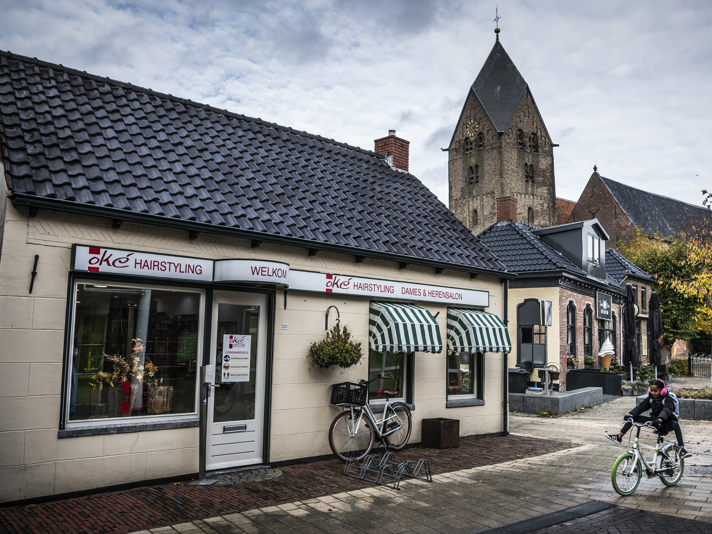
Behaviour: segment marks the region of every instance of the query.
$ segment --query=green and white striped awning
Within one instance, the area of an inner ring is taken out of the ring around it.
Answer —
[[[502,352],[507,353],[511,351],[511,344],[507,328],[498,316],[489,313],[480,311],[460,309],[449,309],[447,315],[447,336],[448,348],[456,352]]]
[[[439,325],[428,310],[414,305],[395,303],[371,302],[370,306],[369,329],[369,345],[371,349],[376,351],[405,352],[425,352],[438,353],[442,351],[442,342]]]

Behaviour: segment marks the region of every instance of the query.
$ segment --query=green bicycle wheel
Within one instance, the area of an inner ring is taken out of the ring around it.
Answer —
[[[680,481],[684,472],[684,459],[679,457],[680,448],[676,445],[671,445],[663,449],[664,454],[668,456],[670,460],[662,459],[661,468],[668,467],[668,471],[659,474],[659,477],[663,484],[667,486],[676,486]]]
[[[634,454],[629,452],[621,455],[614,463],[611,474],[611,480],[615,491],[622,496],[627,496],[633,494],[636,490],[641,480],[642,474],[642,466],[639,460],[637,462]]]

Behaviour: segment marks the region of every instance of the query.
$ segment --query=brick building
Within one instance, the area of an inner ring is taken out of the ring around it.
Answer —
[[[530,89],[497,37],[495,44],[469,91],[448,148],[449,158],[449,207],[475,234],[497,220],[496,199],[510,197],[517,199],[517,218],[536,226],[550,226],[556,224],[556,206],[553,143]]]
[[[530,380],[538,380],[536,368],[555,362],[565,369],[572,366],[566,355],[573,355],[578,361],[573,365],[583,369],[585,358],[594,358],[594,367],[598,366],[598,354],[601,346],[608,337],[614,345],[617,355],[621,354],[622,327],[621,308],[625,285],[631,282],[636,292],[640,313],[638,321],[639,350],[642,364],[647,362],[648,347],[647,330],[647,303],[650,297],[651,277],[613,250],[603,251],[608,235],[596,219],[543,228],[503,217],[477,236],[517,277],[509,283],[508,323],[512,345],[509,364],[511,368],[529,360],[536,369]],[[566,388],[566,372],[559,383],[562,390]]]
[[[666,238],[681,232],[712,231],[712,213],[709,209],[632,187],[599,175],[596,166],[567,221],[574,222],[596,217],[609,235],[610,239],[606,246],[616,249],[620,241],[624,241],[630,238],[636,228],[651,236]]]

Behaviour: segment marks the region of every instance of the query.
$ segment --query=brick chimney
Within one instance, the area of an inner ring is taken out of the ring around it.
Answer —
[[[496,199],[497,205],[497,222],[501,222],[511,220],[517,222],[517,204],[518,202],[516,198],[509,196]]]
[[[379,154],[384,154],[389,156],[388,160],[391,167],[405,171],[408,171],[409,159],[409,142],[396,136],[396,130],[389,130],[388,136],[374,141],[375,146],[374,151]]]

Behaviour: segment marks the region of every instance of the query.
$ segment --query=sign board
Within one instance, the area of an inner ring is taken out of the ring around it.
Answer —
[[[229,259],[225,260],[215,260],[214,281],[219,282],[238,282],[275,284],[284,287],[288,287],[289,265],[285,263],[268,261],[241,259]]]
[[[236,382],[248,382],[250,375],[251,335],[243,335],[225,334],[223,337],[223,344],[221,370],[221,383]]]
[[[612,295],[599,292],[597,292],[596,297],[597,307],[596,305],[597,313],[597,319],[607,321],[612,321]]]
[[[74,255],[74,269],[82,271],[104,273],[200,281],[213,281],[213,260],[139,252],[132,252],[116,249],[76,245]]]
[[[407,282],[400,282],[321,273],[292,270],[289,275],[289,290],[294,290],[362,296],[376,298],[386,298],[402,300],[421,301],[484,307],[489,307],[489,292],[436,286]]]

